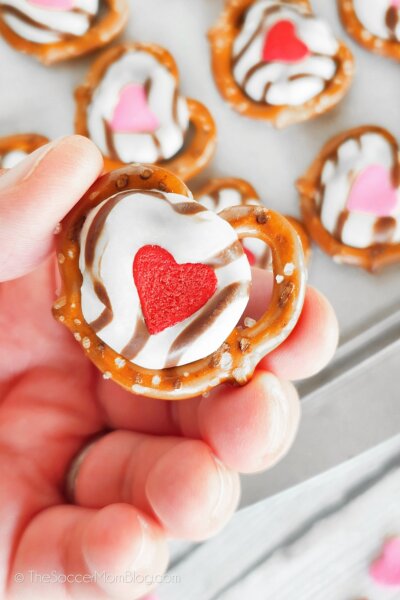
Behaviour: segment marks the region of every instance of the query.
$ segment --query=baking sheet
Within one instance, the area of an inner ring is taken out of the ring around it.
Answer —
[[[339,131],[362,124],[377,124],[388,128],[400,140],[400,64],[365,52],[351,41],[340,24],[335,0],[312,0],[315,11],[328,20],[337,34],[345,39],[356,56],[357,72],[353,86],[344,101],[332,112],[311,122],[276,131],[264,123],[247,119],[232,111],[219,96],[210,73],[209,49],[206,34],[219,14],[223,4],[221,0],[130,0],[131,10],[129,25],[122,39],[155,42],[168,48],[176,58],[181,74],[182,93],[205,102],[216,120],[219,133],[218,150],[213,164],[191,184],[193,188],[213,176],[234,176],[246,178],[255,186],[266,205],[285,213],[298,214],[298,198],[293,183],[306,169],[325,141]],[[251,502],[315,474],[381,441],[400,430],[400,349],[397,342],[400,336],[400,267],[394,267],[374,276],[357,269],[337,265],[316,248],[310,270],[310,282],[318,287],[329,297],[339,316],[342,349],[332,366],[324,373],[300,386],[304,401],[304,417],[299,439],[288,458],[270,474],[245,479],[244,503]],[[84,59],[48,68],[39,65],[34,59],[17,53],[0,40],[0,135],[34,131],[54,138],[73,131],[74,102],[73,90],[81,81],[92,59]],[[340,428],[334,438],[327,437],[330,422]]]

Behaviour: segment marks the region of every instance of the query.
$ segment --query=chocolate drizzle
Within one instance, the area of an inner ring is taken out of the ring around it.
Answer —
[[[337,221],[334,233],[333,235],[337,240],[342,241],[342,238],[344,227],[350,215],[349,211],[345,208],[339,215]]]
[[[236,298],[247,295],[249,284],[237,283],[232,283],[221,290],[212,297],[203,308],[199,316],[194,319],[180,334],[174,341],[170,348],[166,366],[177,364],[188,346],[192,344],[196,338],[210,328],[226,307]]]
[[[105,135],[106,144],[109,157],[114,160],[120,160],[114,144],[114,133],[112,130],[110,125],[106,119],[103,119],[103,123]]]
[[[91,268],[93,265],[96,247],[103,230],[105,222],[109,214],[119,202],[132,193],[132,192],[124,192],[116,194],[113,198],[111,198],[99,209],[90,226],[87,234],[85,246],[85,262],[87,268]]]
[[[175,204],[171,203],[171,208],[176,212],[183,215],[191,215],[206,211],[207,209],[199,203],[194,201],[189,201],[187,202],[183,202]]]
[[[139,314],[136,324],[134,332],[130,340],[124,348],[122,349],[121,354],[130,360],[134,360],[134,359],[140,352],[144,348],[150,337],[150,334],[148,330],[142,314]]]
[[[225,248],[203,263],[214,269],[218,269],[223,267],[239,259],[244,255],[242,246],[239,241],[235,241],[229,246]]]
[[[212,200],[213,208],[214,211],[218,212],[219,208],[220,198],[221,188],[218,188],[207,192],[206,196],[210,198]]]
[[[169,203],[170,207],[177,213],[185,215],[190,215],[206,211],[206,208],[199,203],[194,201],[175,203],[170,202],[166,194],[157,190],[131,190],[118,193],[112,198],[108,199],[98,211],[93,220],[89,228],[86,239],[85,250],[85,261],[87,269],[93,267],[96,246],[103,230],[105,222],[108,216],[118,203],[128,196],[140,193],[160,199]]]
[[[153,132],[149,135],[151,135],[152,140],[157,152],[157,157],[155,162],[157,162],[163,159],[162,148],[160,141],[156,133]]]
[[[114,132],[111,127],[109,122],[105,119],[103,119],[103,125],[104,127],[107,150],[109,157],[114,160],[123,162],[116,148],[115,141],[115,135],[129,135],[129,132]],[[163,159],[162,152],[161,144],[155,132],[141,132],[142,135],[149,135],[152,139],[154,145],[157,151],[157,158],[155,162]]]
[[[179,119],[178,114],[178,107],[179,95],[178,90],[176,87],[174,91],[173,103],[172,114],[174,122],[180,127]]]
[[[110,323],[112,322],[113,318],[113,312],[107,308],[105,308],[102,312],[99,317],[90,323],[89,324],[95,333],[97,333],[103,329]]]
[[[61,40],[67,41],[81,36],[81,34],[75,34],[69,31],[68,33],[54,29],[35,19],[29,16],[16,7],[4,3],[4,4],[0,6],[0,14],[11,15],[27,25],[43,31],[51,32],[58,35]],[[79,8],[73,8],[67,11],[70,13],[82,14],[88,18],[88,30],[96,17],[96,15],[91,14]]]
[[[392,242],[396,228],[397,223],[394,217],[387,216],[385,217],[381,217],[377,219],[374,225],[374,237],[375,243],[380,244],[387,244]]]
[[[389,31],[390,36],[393,40],[398,41],[399,39],[396,30],[398,25],[400,21],[400,12],[399,8],[395,6],[392,6],[387,9],[385,20],[386,25]]]
[[[265,20],[272,14],[279,11],[282,7],[277,6],[273,7],[270,7],[264,10],[259,24],[256,30],[242,49],[232,60],[233,66],[235,66],[240,60],[251,46],[255,40],[262,32],[265,24]],[[244,15],[244,20],[246,18]]]

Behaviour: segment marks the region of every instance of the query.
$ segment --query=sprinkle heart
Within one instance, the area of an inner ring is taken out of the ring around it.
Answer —
[[[188,318],[201,308],[212,296],[215,292],[217,287],[217,280],[214,270],[207,265],[195,263],[178,264],[168,251],[159,246],[147,245],[139,249],[135,256],[133,264],[133,277],[138,292],[143,314],[149,333],[154,335]]]
[[[363,170],[356,178],[352,186],[347,204],[347,208],[351,211],[366,213],[371,213],[378,216],[389,216],[395,208],[397,203],[397,197],[396,190],[393,186],[389,171],[381,165],[372,165]]]
[[[370,567],[370,576],[379,584],[386,586],[400,586],[400,536],[389,540],[385,543],[380,557],[374,561]]]
[[[307,46],[297,37],[295,27],[293,23],[287,20],[283,20],[278,22],[267,32],[263,47],[262,58],[265,62],[277,61],[287,63],[295,63],[300,61],[309,56],[310,52]]]
[[[30,3],[41,8],[51,9],[58,10],[71,10],[74,5],[74,0],[30,0]]]
[[[146,90],[143,85],[129,84],[122,89],[121,93],[110,124],[113,132],[132,133],[153,133],[159,126],[159,122],[156,116],[150,109],[147,100]]]

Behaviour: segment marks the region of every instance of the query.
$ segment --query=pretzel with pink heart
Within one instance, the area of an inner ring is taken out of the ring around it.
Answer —
[[[161,168],[147,165],[132,165],[105,175],[98,180],[64,220],[57,241],[57,252],[63,288],[54,308],[54,316],[69,328],[88,356],[103,373],[104,377],[115,381],[131,392],[155,398],[177,400],[202,394],[224,382],[243,384],[249,380],[261,358],[285,340],[296,324],[303,305],[306,277],[301,243],[293,228],[279,214],[260,206],[236,206],[216,215],[194,200],[185,185],[171,173]],[[256,237],[270,246],[275,277],[272,298],[263,315],[257,322],[253,319],[241,321],[248,302],[251,284],[251,269],[240,242],[243,237]]]
[[[348,32],[358,43],[370,51],[396,60],[400,60],[400,0],[338,0],[340,14],[342,21]]]
[[[391,263],[400,261],[400,170],[399,149],[396,139],[385,129],[374,126],[363,126],[343,132],[328,142],[306,173],[297,183],[301,198],[301,207],[305,224],[311,236],[336,262],[357,265],[373,271]]]
[[[114,169],[133,162],[158,164],[172,171],[185,180],[195,175],[207,165],[213,154],[216,142],[216,130],[214,122],[207,108],[199,102],[182,96],[179,92],[178,69],[172,56],[164,49],[153,44],[125,43],[107,50],[93,64],[83,85],[77,89],[76,132],[91,138],[104,154],[106,169]]]
[[[126,0],[0,0],[0,32],[6,41],[16,49],[22,52],[33,55],[45,64],[51,64],[86,54],[104,46],[112,41],[122,30],[128,20],[128,6]]]
[[[266,120],[276,127],[282,127],[317,116],[333,108],[344,96],[352,80],[354,65],[353,58],[348,48],[335,37],[327,23],[312,14],[309,2],[304,0],[226,0],[225,8],[217,24],[209,33],[212,56],[212,68],[217,86],[221,94],[232,107],[242,114],[253,118]]]

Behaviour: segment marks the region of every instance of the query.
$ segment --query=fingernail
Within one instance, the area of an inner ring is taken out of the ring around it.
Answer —
[[[217,495],[216,500],[210,515],[212,520],[219,520],[221,514],[225,514],[227,506],[227,501],[231,501],[235,494],[235,480],[237,476],[226,467],[217,457],[213,456],[213,458],[219,480],[219,489],[216,493]]]
[[[141,568],[150,563],[152,558],[154,554],[154,545],[152,542],[149,524],[147,522],[144,518],[139,515],[137,518],[139,523],[141,531],[141,540],[137,551],[134,558],[130,562],[127,570],[134,571]]]
[[[65,139],[65,135],[37,149],[14,167],[3,174],[0,179],[0,189],[5,189],[16,185],[28,179],[36,170],[44,158]]]
[[[272,465],[281,458],[285,450],[293,439],[294,435],[297,430],[297,426],[299,418],[288,395],[288,392],[277,378],[271,376],[269,384],[269,425],[262,456],[260,458],[260,467],[265,468]]]
[[[110,542],[111,546],[116,549],[118,559],[111,555],[107,544],[103,544],[103,540],[108,536],[107,530],[108,526],[112,527],[112,521],[108,524],[101,512],[107,511],[112,517],[113,509],[109,506],[95,515],[89,524],[82,541],[82,550],[85,561],[89,569],[93,572],[108,568],[110,573],[134,572],[144,569],[153,562],[156,545],[153,541],[153,536],[150,526],[143,517],[137,514],[129,529],[122,532],[114,538],[111,533]]]
[[[223,464],[217,457],[213,456],[214,461],[218,478],[218,484],[217,498],[211,513],[212,518],[218,517],[220,511],[223,505],[226,491],[226,485],[225,481],[226,477],[226,470]]]

